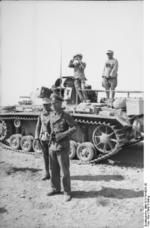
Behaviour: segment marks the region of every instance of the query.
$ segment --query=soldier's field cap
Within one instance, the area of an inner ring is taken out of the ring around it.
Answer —
[[[78,57],[82,58],[84,56],[81,54],[77,54],[72,57],[76,58],[74,57]]]
[[[51,102],[55,103],[53,102],[58,101],[62,102],[63,100],[60,96],[56,94],[52,94],[50,98]]]
[[[42,99],[42,104],[50,104],[51,102],[51,100],[50,99],[45,97],[45,98]]]
[[[105,53],[108,54],[112,54],[115,53],[111,50],[109,50]]]

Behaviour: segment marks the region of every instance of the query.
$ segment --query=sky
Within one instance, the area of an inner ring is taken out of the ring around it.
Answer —
[[[60,75],[60,59],[62,49],[62,75],[73,75],[73,70],[68,67],[69,60],[77,53],[83,53],[83,60],[87,65],[85,72],[88,84],[92,85],[92,89],[102,89],[102,71],[107,57],[105,52],[109,49],[114,50],[114,57],[119,61],[118,82],[117,90],[143,90],[144,79],[143,72],[143,1],[132,1],[112,2],[108,1],[102,2],[95,1],[91,2],[70,2],[66,1],[64,2],[32,1],[34,2],[27,1],[17,2],[5,1],[0,4],[1,18],[0,38],[1,44],[1,50],[0,55],[1,59],[0,80],[0,101],[1,105],[12,105],[17,103],[19,96],[28,95],[37,88],[44,86],[50,87]]]

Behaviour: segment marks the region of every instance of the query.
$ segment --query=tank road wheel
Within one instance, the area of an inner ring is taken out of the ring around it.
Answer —
[[[21,121],[19,119],[15,119],[14,122],[15,129],[16,128],[20,128],[21,126]]]
[[[92,138],[94,146],[95,146],[97,150],[104,154],[114,153],[118,152],[123,144],[124,136],[123,134],[119,134],[119,132],[120,130],[115,128],[115,126],[110,124],[111,123],[104,123],[106,122],[102,123],[94,129]]]
[[[76,156],[77,143],[75,141],[71,140],[70,141],[70,145],[69,158],[72,159]]]
[[[80,160],[85,162],[90,161],[93,159],[95,152],[94,145],[90,142],[85,142],[80,144],[79,144],[77,148],[77,155]]]
[[[21,148],[22,150],[27,152],[31,151],[32,148],[33,138],[32,136],[23,136],[21,140]]]
[[[9,138],[12,133],[12,127],[11,123],[7,122],[3,120],[0,120],[0,141],[2,141],[8,138]]]
[[[42,148],[39,141],[35,140],[33,142],[33,148],[34,152],[38,153],[42,153]]]
[[[10,139],[10,143],[9,141],[10,147],[12,147],[13,149],[17,149],[15,150],[19,149],[22,135],[20,134],[15,134],[11,136]]]

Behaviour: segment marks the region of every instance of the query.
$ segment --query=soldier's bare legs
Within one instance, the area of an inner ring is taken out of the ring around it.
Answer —
[[[107,88],[106,90],[106,98],[109,99],[110,97],[110,92]]]
[[[108,101],[110,97],[110,86],[109,79],[105,77],[103,77],[102,81],[102,85],[105,89],[106,93],[106,97]]]
[[[84,97],[82,92],[81,89],[82,89],[81,86],[81,81],[79,79],[75,79],[74,82],[75,89],[77,94],[78,94],[80,101],[83,102],[84,101]]]
[[[112,101],[114,100],[115,96],[115,91],[113,91],[115,90],[111,91],[111,95]]]
[[[111,78],[110,82],[111,88],[111,94],[112,102],[114,100],[115,96],[115,89],[117,85],[117,78]]]

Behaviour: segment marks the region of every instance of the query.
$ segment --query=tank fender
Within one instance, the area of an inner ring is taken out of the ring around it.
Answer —
[[[117,116],[116,119],[122,126],[127,127],[128,125],[128,127],[132,126],[128,117],[122,116]]]

